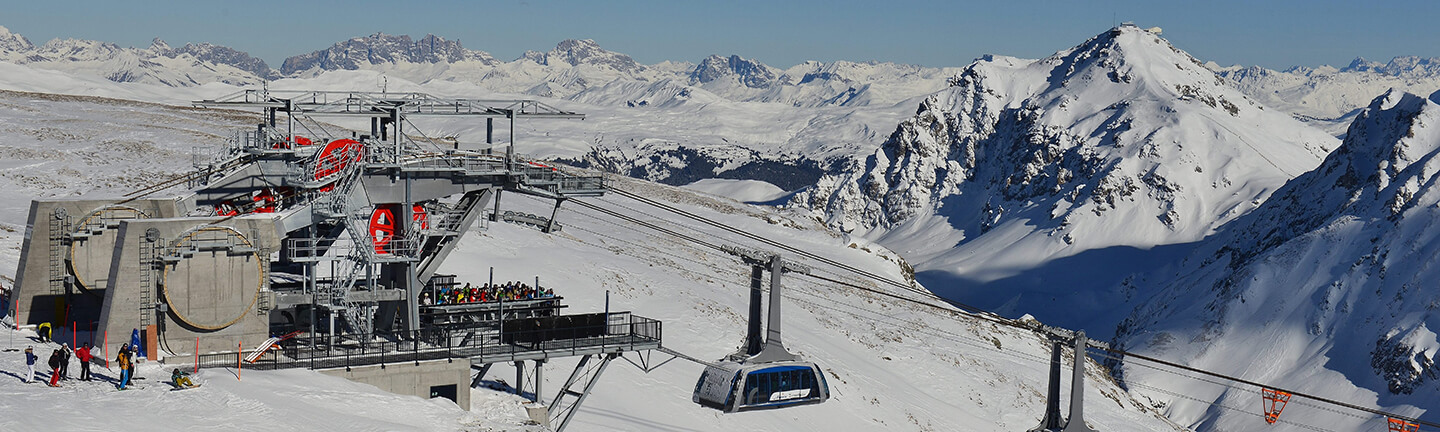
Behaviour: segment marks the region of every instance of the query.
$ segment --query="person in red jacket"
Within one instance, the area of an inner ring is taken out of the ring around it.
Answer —
[[[91,347],[91,343],[86,343],[75,351],[76,357],[80,363],[81,368],[79,380],[86,381],[91,381],[90,370],[90,363],[93,357],[90,351]]]

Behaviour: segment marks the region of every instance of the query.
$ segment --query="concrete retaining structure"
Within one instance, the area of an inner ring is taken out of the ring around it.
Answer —
[[[200,353],[235,351],[238,345],[251,350],[269,336],[268,314],[261,299],[269,293],[267,272],[270,253],[280,246],[272,214],[228,218],[137,219],[121,222],[100,319],[99,332],[109,334],[110,353],[127,341],[132,329],[142,328],[142,315],[148,314],[157,326],[158,342],[162,350],[183,356],[193,355],[197,336]],[[146,276],[141,267],[142,248],[157,248],[157,256],[164,255],[167,248],[188,240],[196,240],[196,244],[181,249],[190,251],[188,257],[166,262]],[[200,242],[196,237],[206,235],[240,239],[232,249],[216,247],[219,242]],[[163,312],[144,306],[147,302],[164,304]],[[157,240],[153,243],[145,237],[148,231]]]
[[[120,199],[67,199],[33,200],[31,204],[16,277],[14,296],[18,303],[18,317],[21,324],[52,322],[54,327],[70,326],[57,321],[77,321],[83,328],[96,319],[104,293],[117,233],[112,220],[109,227],[93,219],[88,223],[96,229],[75,237],[75,230],[99,210],[111,206],[122,206],[142,213],[149,218],[167,218],[179,215],[183,204],[172,198],[137,200],[119,204]],[[52,232],[52,227],[68,226],[68,232]],[[60,239],[74,237],[73,241]],[[8,313],[17,313],[13,308]]]
[[[382,390],[397,394],[418,396],[423,398],[444,397],[449,398],[453,395],[453,401],[464,410],[470,410],[470,359],[437,360],[416,362],[399,362],[383,365],[375,365],[347,368],[322,369],[318,372],[376,386]]]

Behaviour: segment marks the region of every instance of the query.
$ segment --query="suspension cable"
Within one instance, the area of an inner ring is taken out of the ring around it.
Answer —
[[[937,300],[968,313],[959,315],[950,315],[952,319],[969,318],[1029,331],[1036,331],[1033,327],[1015,320],[1006,319],[988,310],[938,296],[927,290],[878,275],[789,245],[765,238],[743,230],[607,184],[607,190],[650,206],[729,232],[817,261],[851,272],[875,282],[897,287],[911,293],[924,295],[925,300],[910,298],[902,295],[813,274],[806,275],[822,281],[901,301],[946,311],[954,310],[926,300]],[[1440,424],[1301,392],[1292,391],[1241,378],[1184,365],[1111,347],[1097,347],[1087,347],[1087,351],[1097,351],[1125,357],[1129,357],[1175,369],[1179,369],[1233,382],[1285,392],[1322,403],[1406,421],[1429,427],[1440,428]],[[582,206],[674,237],[716,250],[722,250],[719,246],[582,200],[570,199]],[[1295,423],[1290,423],[1314,430],[1326,431],[1312,426]],[[1153,388],[1139,383],[1126,383],[1135,386]],[[1190,399],[1196,398],[1175,394]]]

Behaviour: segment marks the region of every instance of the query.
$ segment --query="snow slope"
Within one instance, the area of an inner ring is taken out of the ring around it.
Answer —
[[[784,197],[788,194],[772,184],[750,180],[739,180],[705,179],[684,186],[685,188],[733,199],[742,202],[761,203],[773,201]]]
[[[1440,275],[1435,265],[1440,247],[1440,187],[1440,93],[1424,97],[1393,90],[1373,100],[1349,128],[1345,141],[1317,168],[1289,182],[1261,207],[1225,226],[1177,266],[1132,279],[1139,290],[1159,293],[1137,309],[1119,328],[1118,339],[1139,352],[1184,361],[1195,366],[1265,382],[1286,383],[1298,390],[1415,415],[1438,408],[1440,340],[1431,326],[1440,326],[1433,312],[1440,300],[1433,288]],[[1202,430],[1235,430],[1255,422],[1247,416],[1207,407],[1203,402],[1249,404],[1256,389],[1225,389],[1201,384],[1191,394],[1207,394],[1201,402],[1169,398],[1171,418]],[[1296,414],[1337,431],[1376,427],[1373,418],[1358,419],[1314,410],[1292,408]],[[1126,378],[1151,383],[1183,381],[1146,369],[1126,366]]]
[[[1080,45],[1039,61],[990,56],[967,67],[951,88],[924,99],[915,116],[902,122],[878,151],[852,170],[825,177],[813,188],[798,192],[789,205],[808,209],[834,227],[863,234],[906,256],[916,267],[919,279],[938,294],[1013,316],[1028,312],[1046,321],[1105,335],[1120,318],[1113,306],[1129,300],[1133,293],[1113,288],[1125,274],[1158,264],[1263,202],[1281,183],[1314,167],[1336,141],[1323,133],[1255,102],[1162,38],[1130,24],[1103,33]]]
[[[691,403],[690,394],[702,367],[679,360],[647,374],[621,360],[613,363],[569,430],[1016,430],[1034,426],[1041,415],[1049,346],[1035,334],[962,319],[955,312],[896,302],[870,294],[797,277],[787,279],[786,346],[824,366],[834,397],[824,404],[727,416]],[[560,217],[565,230],[548,235],[527,227],[498,223],[465,237],[441,270],[471,281],[485,280],[492,265],[499,281],[538,278],[565,297],[571,313],[601,312],[608,294],[611,310],[625,310],[665,321],[665,346],[701,358],[718,358],[735,350],[741,342],[749,272],[737,259],[567,204]],[[306,430],[519,430],[517,400],[488,389],[474,389],[474,410],[468,414],[446,403],[378,393],[372,388],[301,371],[243,372],[244,381],[234,382],[227,368],[208,369],[204,388],[179,394],[152,388],[117,394],[98,382],[53,389],[0,376],[4,427],[27,431],[55,426],[51,411],[68,413],[61,426],[68,430],[112,430],[120,411],[132,427],[184,430],[220,428]],[[12,279],[24,230],[24,206],[35,196],[115,196],[187,169],[192,145],[212,149],[230,128],[248,128],[256,116],[101,98],[0,92],[0,134],[5,150],[0,221],[0,279]],[[615,177],[612,184],[896,280],[906,278],[902,258],[868,241],[832,233],[803,215],[744,205],[670,187]],[[1125,395],[1096,364],[1089,364],[1089,423],[1105,430],[1182,430]],[[713,242],[757,246],[746,239],[692,226],[625,199],[613,196],[587,201]],[[551,361],[545,389],[557,391],[574,359]],[[876,283],[816,262],[819,274],[864,286]],[[503,208],[534,211],[550,204],[507,195]],[[0,371],[17,375],[22,368],[18,353],[0,356]],[[147,366],[140,373],[153,381],[162,378],[165,370]],[[493,381],[514,375],[501,365],[490,372]]]
[[[21,351],[0,353],[0,413],[0,430],[15,431],[63,430],[70,431],[105,431],[119,428],[152,431],[236,430],[293,431],[343,430],[348,431],[542,431],[538,426],[525,426],[520,397],[491,391],[476,391],[478,409],[466,412],[444,399],[425,400],[417,397],[394,395],[371,386],[309,371],[241,371],[238,378],[233,368],[205,368],[193,378],[203,387],[181,392],[169,391],[170,367],[152,362],[137,366],[135,386],[121,393],[112,384],[118,373],[92,365],[93,382],[61,381],[61,388],[50,388],[41,382],[23,383],[26,368]],[[35,333],[27,330],[16,331],[0,328],[0,339],[15,339],[15,343],[1,342],[19,349],[33,345],[42,362],[58,345],[41,344],[27,338]],[[70,377],[78,377],[79,363],[71,365]],[[49,370],[37,371],[37,377],[49,377]]]

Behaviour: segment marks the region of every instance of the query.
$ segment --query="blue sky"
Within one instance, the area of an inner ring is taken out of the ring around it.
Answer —
[[[1344,65],[1357,56],[1384,61],[1401,54],[1440,58],[1440,32],[1432,27],[1440,13],[1440,2],[1415,0],[1389,1],[1276,0],[1238,1],[1039,1],[1017,0],[991,2],[886,0],[776,1],[601,0],[583,1],[540,0],[276,1],[151,0],[125,3],[111,0],[29,1],[0,0],[0,24],[40,44],[53,38],[91,39],[144,48],[156,36],[176,46],[189,42],[211,42],[249,52],[277,68],[286,57],[325,48],[338,41],[379,32],[420,36],[429,32],[510,61],[527,50],[547,51],[564,38],[589,38],[610,50],[625,53],[646,64],[665,60],[698,61],[708,54],[737,54],[783,68],[807,60],[878,60],[934,66],[962,66],[984,53],[1038,58],[1077,44],[1119,22],[1132,21],[1145,27],[1160,26],[1170,41],[1203,61],[1282,68],[1297,65]]]

